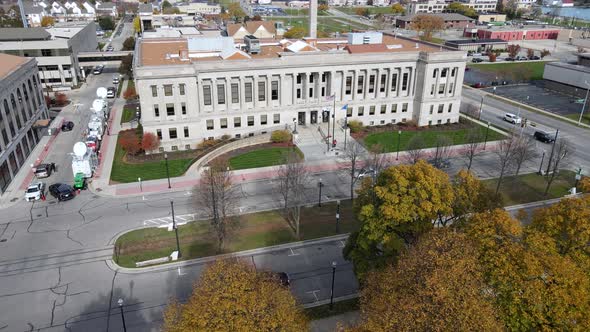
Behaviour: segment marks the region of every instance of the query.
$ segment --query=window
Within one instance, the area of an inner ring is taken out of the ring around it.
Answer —
[[[452,121],[450,119],[447,119],[446,123],[448,124]]]
[[[173,151],[177,151],[178,150],[178,146],[177,145],[173,145],[172,147],[171,145],[171,150]]]
[[[182,102],[181,105],[181,111],[182,115],[186,115],[186,103]]]
[[[164,88],[164,95],[167,96],[171,96],[173,95],[172,86],[171,84],[168,84],[163,86]]]
[[[271,100],[278,100],[279,91],[278,82],[279,81],[272,81],[271,84]]]
[[[312,72],[309,76],[309,82],[312,83],[314,82],[314,78],[315,74],[313,73]]]
[[[397,113],[397,104],[392,104],[391,107],[391,113]]]
[[[436,78],[438,73],[438,69],[434,69],[432,78]]]
[[[387,105],[381,105],[380,115],[381,114],[386,114]]]
[[[273,114],[273,123],[275,124],[279,124],[280,122],[280,114],[276,113],[278,114]]]
[[[449,113],[452,112],[452,104],[451,102],[448,106],[448,111]]]
[[[262,82],[258,82],[258,101],[265,101],[265,82],[261,81]]]
[[[311,86],[309,89],[309,98],[313,98],[313,89]]]
[[[326,77],[327,75],[325,71],[323,74],[322,72],[321,81],[325,83],[326,81]]]
[[[397,73],[393,73],[395,74],[392,74],[391,85],[391,91],[394,91],[394,93],[397,89],[397,81],[398,77]]]
[[[241,117],[234,117],[234,128],[236,128],[241,127]]]
[[[326,93],[324,92],[326,91],[325,87],[321,87],[321,96],[324,97],[325,97]]]
[[[382,74],[380,80],[380,92],[385,92],[386,86],[386,80],[387,76],[386,74]]]
[[[46,56],[52,56],[52,50],[48,49],[42,49],[41,51],[41,55],[45,57]]]
[[[359,106],[358,112],[358,116],[363,116],[364,114],[364,106]]]
[[[225,85],[223,84],[218,84],[217,87],[217,92],[218,104],[221,105],[225,104]]]
[[[346,116],[348,117],[352,117],[353,113],[353,107],[347,107],[347,111]]]
[[[297,99],[301,99],[301,90],[299,87],[296,91],[296,95]]]
[[[181,95],[185,95],[185,84],[179,84],[179,94]]]
[[[440,104],[439,106],[438,104],[438,113],[443,113],[444,109],[444,104]]]
[[[232,103],[239,103],[239,84],[237,83],[232,83],[231,85],[231,89]]]
[[[155,117],[159,117],[160,115],[159,109],[159,105],[158,104],[154,104],[153,107],[154,111],[154,115]]]
[[[190,144],[186,144],[185,146],[185,150],[190,150],[191,148],[190,149]]]
[[[247,119],[247,125],[250,126],[254,126],[254,116],[248,116]]]
[[[408,103],[403,103],[402,106],[402,112],[407,112],[408,108]]]
[[[431,105],[430,107],[429,114],[432,115],[433,114],[434,106],[435,105]]]
[[[267,123],[267,115],[261,115],[260,117],[260,121],[261,125],[266,125]]]
[[[157,97],[157,86],[155,85],[151,85],[150,88],[151,88],[152,96],[153,97]]]
[[[227,124],[227,118],[221,118],[220,121],[220,128],[225,129],[226,129],[228,125]]]
[[[454,84],[452,83],[449,84],[449,88],[448,92],[449,94],[453,94],[453,92]]]
[[[375,87],[375,75],[370,75],[369,78],[369,93],[374,93]]]
[[[345,93],[346,95],[350,95],[352,90],[352,77],[348,76],[350,77],[346,77],[346,82]]]
[[[434,95],[436,86],[435,84],[432,84],[431,87],[430,95]]]
[[[162,133],[161,129],[157,129],[156,132],[158,139],[160,139],[161,141],[162,137]]]
[[[251,82],[247,82],[246,84],[245,82],[245,101],[248,102],[252,102],[252,94],[253,96],[252,88],[252,84]]]
[[[172,103],[167,103],[166,106],[167,116],[174,116],[175,114],[174,104]]]
[[[441,72],[441,76],[442,78],[447,77],[448,68],[443,68]]]
[[[360,93],[364,93],[363,92],[364,76],[359,76],[357,82],[357,93],[362,94]]]
[[[298,74],[296,80],[297,84],[301,84],[302,80],[302,75],[300,74]]]
[[[189,128],[190,127],[186,126],[184,128],[184,137],[187,138],[189,137]]]
[[[203,91],[204,105],[210,105],[212,104],[211,87],[210,85],[204,85],[203,87]]]
[[[212,120],[206,120],[206,126],[207,130],[213,130],[214,128],[214,121]]]
[[[457,68],[452,68],[451,73],[451,77],[453,77],[457,74],[456,73]]]
[[[408,73],[404,73],[402,77],[402,91],[406,91],[408,86],[408,81],[409,75]]]
[[[438,93],[439,94],[444,94],[445,86],[445,84],[439,84]]]
[[[375,113],[375,106],[370,106],[369,113],[369,115],[374,115]]]
[[[176,128],[170,128],[169,131],[169,138],[172,139],[176,139],[177,137],[177,132]]]
[[[442,122],[443,121],[439,119],[437,122],[437,124],[441,124]]]

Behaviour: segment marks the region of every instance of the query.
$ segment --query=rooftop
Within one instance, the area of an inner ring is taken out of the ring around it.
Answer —
[[[0,28],[0,41],[26,41],[45,40],[50,39],[51,35],[43,28]]]
[[[399,20],[406,21],[412,21],[416,16],[421,15],[426,15],[440,17],[445,21],[475,21],[475,19],[460,14],[454,13],[439,13],[427,14],[422,13],[418,14],[398,17],[397,19]]]
[[[0,53],[0,63],[2,63],[2,66],[0,66],[0,79],[4,79],[6,77],[11,73],[16,70],[20,67],[25,63],[31,59],[22,57],[5,54]]]
[[[500,39],[464,39],[460,40],[447,40],[446,43],[453,44],[461,45],[476,44],[481,44],[500,43],[504,44],[508,42],[507,41]]]
[[[480,27],[476,27],[480,30],[503,31],[521,31],[542,30],[555,30],[560,28],[551,27],[543,25],[504,25],[506,26],[502,26]]]
[[[583,72],[587,74],[590,74],[590,67],[585,66],[559,62],[550,62],[545,64],[547,65],[545,66],[553,66],[576,71],[581,72]]]
[[[236,42],[232,48],[232,38],[226,37],[230,40],[215,42],[210,38],[159,38],[141,40],[140,49],[140,60],[137,65],[144,66],[155,66],[193,63],[207,61],[229,61],[247,58],[251,60],[279,58],[287,54],[295,56],[314,53],[326,54],[331,52],[342,54],[381,53],[416,52],[435,52],[446,51],[444,47],[429,44],[415,40],[396,36],[388,33],[384,33],[382,43],[359,45],[349,45],[346,37],[338,39],[331,38],[303,40],[287,39],[280,40],[274,39],[259,39],[260,47],[260,54],[239,54],[242,56],[223,56],[222,53],[226,54],[233,53],[244,45]],[[216,49],[206,49],[214,44]]]
[[[84,27],[76,26],[78,27],[71,26],[73,27],[60,27],[46,28],[46,30],[52,37],[61,38],[67,38],[69,39],[73,37],[82,30],[84,29]]]

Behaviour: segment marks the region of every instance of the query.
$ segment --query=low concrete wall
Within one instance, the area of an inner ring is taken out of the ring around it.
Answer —
[[[218,157],[233,150],[249,146],[270,142],[271,133],[267,133],[267,134],[244,138],[224,145],[215,150],[210,152],[201,158],[193,164],[190,168],[194,170],[200,171],[200,169],[209,163],[209,162]]]

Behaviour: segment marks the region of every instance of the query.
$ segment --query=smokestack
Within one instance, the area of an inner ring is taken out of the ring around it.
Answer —
[[[314,39],[317,38],[317,16],[318,0],[310,0],[310,8],[309,33],[309,37]]]

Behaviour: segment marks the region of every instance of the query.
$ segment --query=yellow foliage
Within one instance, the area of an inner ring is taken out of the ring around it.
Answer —
[[[41,20],[41,26],[44,27],[48,27],[54,25],[55,21],[53,17],[47,16],[43,16]]]

